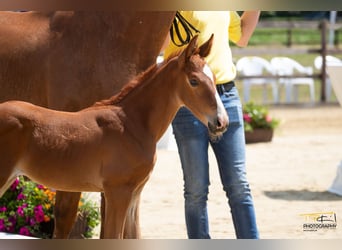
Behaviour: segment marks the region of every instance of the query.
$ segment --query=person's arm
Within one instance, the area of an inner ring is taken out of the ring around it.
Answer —
[[[244,11],[242,15],[241,16],[241,37],[240,39],[236,44],[241,47],[246,47],[248,44],[249,40],[251,37],[257,25],[259,19],[260,13],[260,11]]]

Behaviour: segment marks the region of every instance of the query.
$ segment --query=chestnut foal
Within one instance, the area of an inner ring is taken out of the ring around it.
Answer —
[[[48,109],[25,102],[11,101],[0,104],[0,197],[18,175],[24,175],[41,184],[59,190],[73,192],[103,192],[106,202],[105,211],[104,238],[123,238],[124,227],[133,235],[140,236],[139,221],[139,202],[140,194],[153,168],[156,158],[156,144],[165,131],[180,107],[185,105],[207,126],[212,136],[219,137],[226,130],[228,123],[228,116],[216,92],[213,76],[203,58],[209,54],[213,39],[212,37],[198,49],[196,35],[183,52],[170,58],[160,65],[154,65],[123,88],[120,93],[106,100],[101,101],[90,107],[77,112],[65,112]]]

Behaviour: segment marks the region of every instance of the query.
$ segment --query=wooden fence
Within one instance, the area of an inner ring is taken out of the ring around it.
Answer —
[[[286,46],[282,46],[281,48],[274,48],[267,46],[260,48],[256,48],[252,47],[248,48],[232,48],[232,52],[234,56],[237,55],[245,56],[250,55],[275,54],[284,54],[288,55],[293,54],[302,54],[311,53],[320,54],[322,57],[322,65],[320,73],[311,75],[311,77],[320,79],[321,84],[320,99],[321,102],[326,102],[326,78],[327,74],[326,69],[326,55],[331,54],[342,53],[342,51],[339,47],[338,35],[342,28],[342,23],[338,23],[331,25],[326,19],[319,22],[315,21],[259,21],[257,28],[266,29],[277,29],[284,30],[287,35],[287,41]],[[318,48],[313,46],[312,48],[304,47],[306,48],[293,47],[293,29],[314,30],[318,30],[320,33],[320,44]],[[330,29],[335,31],[334,47],[327,47],[327,34]],[[303,75],[294,75],[288,77],[292,78],[300,77]],[[239,79],[250,78],[254,76],[247,77],[239,76]],[[266,76],[272,78],[279,78],[276,76]]]

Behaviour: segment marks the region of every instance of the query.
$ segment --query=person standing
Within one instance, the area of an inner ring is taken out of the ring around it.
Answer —
[[[180,109],[173,120],[172,125],[182,166],[184,183],[185,216],[188,239],[199,239],[210,238],[207,208],[207,202],[209,190],[209,174],[208,147],[211,146],[216,158],[222,185],[228,199],[236,235],[240,239],[258,239],[259,237],[252,195],[246,175],[245,156],[245,143],[242,107],[237,88],[235,87],[234,80],[236,76],[236,70],[232,59],[232,55],[229,45],[229,40],[242,47],[246,46],[258,22],[260,11],[244,11],[240,18],[237,12],[229,11],[180,11],[181,15],[193,26],[199,31],[198,43],[201,44],[214,34],[214,42],[210,53],[206,61],[216,77],[217,90],[229,116],[229,127],[220,140],[216,141],[210,140],[207,128],[185,107]],[[171,41],[163,53],[165,58],[180,48]],[[184,29],[179,31],[184,34]]]

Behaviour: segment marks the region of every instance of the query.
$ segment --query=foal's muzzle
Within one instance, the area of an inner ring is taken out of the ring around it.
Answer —
[[[208,122],[208,129],[210,138],[212,141],[216,141],[220,139],[225,131],[227,130],[228,124],[228,116],[223,117],[219,117],[218,115],[217,119],[214,120],[214,122]]]
[[[226,111],[218,93],[216,92],[215,96],[216,102],[216,108],[217,106],[216,115],[210,119],[209,118],[208,127],[209,133],[211,140],[217,140],[221,138],[223,134],[227,129],[229,123],[229,119]]]

